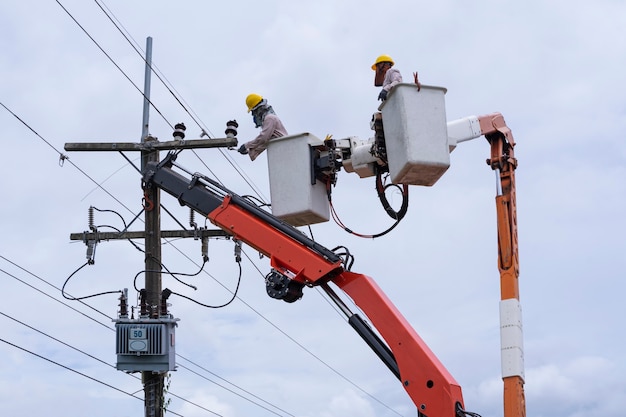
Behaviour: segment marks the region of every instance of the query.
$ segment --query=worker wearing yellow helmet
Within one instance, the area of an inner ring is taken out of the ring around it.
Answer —
[[[378,100],[385,101],[390,90],[396,85],[402,82],[402,76],[399,70],[395,68],[392,68],[395,64],[393,59],[388,55],[379,55],[373,65],[371,66],[372,70],[376,71],[375,78],[375,86],[380,87],[382,86],[382,89],[378,96]]]
[[[248,154],[253,162],[267,147],[271,139],[288,135],[287,131],[282,122],[275,113],[273,109],[261,95],[253,93],[247,96],[245,102],[247,107],[247,111],[252,113],[253,121],[256,128],[261,127],[261,131],[256,138],[242,145],[237,151],[243,155]]]

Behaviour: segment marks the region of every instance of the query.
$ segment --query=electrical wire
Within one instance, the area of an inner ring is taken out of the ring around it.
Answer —
[[[242,397],[238,393],[223,385],[197,372],[196,372],[185,366],[177,363],[177,367],[178,366],[185,369],[190,372],[214,384],[231,393],[239,396],[245,400],[273,414],[280,416],[280,414],[273,410],[249,398]],[[271,406],[276,408],[285,413],[289,416],[295,417],[295,415],[287,412],[261,399],[264,402],[271,405]],[[249,394],[257,398],[258,398],[255,394]]]
[[[103,180],[102,179],[101,184],[103,184],[106,182],[116,174],[125,168],[129,165],[135,168],[135,170],[139,170],[137,168],[132,162],[124,153],[120,151],[119,153],[128,161],[128,163],[123,165],[114,171],[108,176]],[[95,187],[86,194],[81,198],[81,202],[83,201],[96,190],[99,188]],[[140,170],[139,173],[141,174]]]
[[[387,214],[395,220],[395,221],[390,227],[383,231],[375,234],[365,234],[354,231],[345,225],[339,217],[333,204],[330,189],[330,182],[327,183],[327,193],[329,202],[331,217],[340,228],[349,233],[362,238],[370,238],[372,239],[384,236],[396,228],[407,212],[408,204],[408,186],[404,185],[402,193],[403,199],[402,205],[399,211],[394,211],[387,200],[385,195],[385,191],[388,187],[397,185],[391,185],[383,186],[380,177],[380,171],[377,175],[376,184],[376,189],[380,200]]]
[[[109,367],[114,368],[116,367],[114,365],[110,364],[103,360],[94,356],[67,343],[46,333],[11,316],[1,311],[0,310],[0,315],[1,315],[17,323],[34,331],[55,341],[78,352],[95,360]]]
[[[297,346],[299,348],[316,360],[336,375],[373,400],[397,415],[401,416],[401,414],[377,398],[353,381],[347,377],[338,370],[318,356],[279,327],[243,299],[239,298],[237,299],[256,314],[268,324]],[[244,250],[243,252],[247,259],[251,260],[248,254]],[[265,275],[257,268],[257,270],[262,277]],[[257,266],[253,263],[255,267]]]
[[[150,100],[136,84],[132,80],[124,71],[91,35],[76,19],[63,5],[59,0],[55,0],[56,2],[66,13],[79,27],[85,34],[124,76],[133,86],[150,104],[170,127],[174,129],[173,125],[169,122],[156,106]]]
[[[144,399],[135,395],[134,393],[130,393],[123,390],[110,384],[91,376],[77,370],[34,352],[23,347],[8,341],[0,337],[0,342],[2,342],[13,347],[23,351],[48,362],[86,378],[119,392],[139,400],[144,401]],[[167,411],[177,416],[184,417],[180,414],[169,410]],[[219,416],[219,414],[213,413]]]
[[[203,134],[209,137],[213,135],[201,120],[197,114],[172,85],[172,84],[158,68],[154,63],[148,63],[139,44],[130,35],[123,25],[106,5],[102,1],[94,0],[96,4],[135,51],[156,76],[163,85],[177,102],[201,130]],[[267,200],[259,189],[234,160],[221,149],[217,149],[252,190],[262,199]],[[211,174],[215,178],[222,184],[221,180],[200,157],[194,149],[192,152]]]
[[[343,257],[342,265],[343,264],[344,265],[344,269],[348,271],[350,271],[353,265],[354,261],[354,257],[350,252],[348,248],[344,246],[338,246],[334,248],[331,251],[338,255]],[[339,252],[338,253],[339,249],[343,249],[343,251]]]
[[[68,308],[101,325],[108,330],[116,332],[116,330],[110,326],[98,321],[87,315],[81,312],[69,305],[58,300],[46,293],[34,287],[22,280],[4,270],[0,269],[0,271],[35,290]],[[1,312],[0,314],[12,319],[20,324],[56,341],[82,353],[100,362],[113,367],[104,361],[93,356],[74,347],[39,330]],[[48,282],[1,255],[0,258],[21,269],[25,272],[42,281],[54,288],[58,289]],[[168,394],[198,407],[213,414],[218,415],[214,412],[203,407],[169,391]],[[231,383],[215,374],[211,373],[213,375],[246,393],[252,394],[236,385]],[[190,360],[183,357],[181,358],[191,363],[206,371],[206,369],[201,367]],[[273,407],[279,409],[279,408],[266,401],[261,400]],[[240,394],[234,393],[244,399],[247,399]],[[141,379],[131,374],[128,374],[136,379]],[[101,314],[111,319],[103,313],[96,310]],[[93,308],[81,301],[85,306]],[[178,353],[176,357],[182,357]]]
[[[97,361],[112,368],[116,367],[104,361],[67,343],[31,326],[0,311],[0,314],[32,330],[60,343]],[[220,415],[206,408],[187,400],[186,399],[171,392],[168,392],[168,394],[197,406],[198,407],[218,416]],[[255,398],[259,399],[261,398],[231,383],[215,374],[210,372],[211,374],[232,385],[244,392],[255,397]],[[246,400],[250,401],[250,400],[235,392],[209,379],[204,378]],[[198,373],[193,371],[186,366],[177,364],[193,373],[202,377],[204,377]],[[185,358],[182,358],[197,366],[203,370],[208,371],[191,361]],[[266,401],[261,399],[264,402],[269,405],[278,409],[279,408]],[[263,408],[267,409],[267,408],[258,404],[251,400],[251,402]],[[128,374],[136,379],[141,379],[131,374]],[[288,415],[293,416],[293,414],[287,413]]]
[[[366,391],[330,365],[324,361],[277,326],[268,319],[260,312],[239,297],[239,299],[243,304],[294,343],[330,370],[372,399],[393,412],[399,415],[396,411]],[[97,182],[78,166],[70,161],[73,166],[100,188],[115,201],[132,213],[134,212]],[[8,111],[28,128],[37,136],[58,152],[53,146],[13,112],[1,103],[0,103]],[[190,261],[195,264],[195,262],[186,254],[174,245],[172,245],[173,248]],[[204,271],[207,274],[220,285],[226,289],[228,288],[208,272]],[[245,254],[259,272],[262,277],[263,275],[257,265]],[[64,158],[68,160],[69,158]],[[82,302],[82,300],[77,301]],[[92,307],[87,304],[87,306]]]
[[[473,417],[481,417],[481,415],[477,413],[464,410],[459,402],[457,402],[456,405],[456,413],[457,417],[462,417],[466,416]]]
[[[119,218],[122,222],[124,226],[124,230],[128,229],[128,226],[123,216],[118,212],[114,210],[110,209],[100,209],[94,206],[90,207],[97,211],[103,213],[112,213],[119,217]],[[143,210],[135,217],[136,219],[143,211]]]
[[[231,299],[223,304],[219,305],[209,305],[198,301],[192,298],[176,292],[172,291],[172,294],[176,295],[182,298],[184,298],[206,308],[222,308],[227,306],[231,304],[237,297],[241,281],[242,275],[242,271],[241,264],[237,262],[239,269],[239,274],[236,287],[232,295]]]
[[[177,357],[184,360],[188,362],[207,373],[230,385],[264,403],[280,411],[289,416],[294,416],[293,414],[275,405],[268,402],[262,398],[234,384],[214,373],[208,369],[197,363],[187,358],[177,354]],[[177,361],[177,365],[183,368],[192,372],[189,368],[178,362]],[[200,375],[195,374],[211,382],[215,383],[215,382]]]
[[[408,197],[408,185],[404,183],[402,188],[396,184],[388,184],[384,185],[382,181],[382,173],[379,167],[377,168],[376,181],[376,189],[382,205],[386,212],[390,217],[398,222],[404,218],[408,209],[409,198]],[[386,196],[386,192],[389,187],[394,187],[401,191],[402,197],[402,204],[400,209],[396,211],[392,208]]]
[[[143,398],[137,396],[127,392],[110,384],[104,382],[67,366],[38,354],[25,348],[10,342],[0,337],[0,341],[23,351],[44,360],[70,371],[82,376],[93,381],[101,384],[109,388],[137,399],[143,401]]]
[[[41,290],[37,288],[5,270],[0,268],[0,271],[10,277],[15,279],[25,285],[47,297],[71,309],[77,313],[82,315],[87,318],[106,328],[111,329],[109,326],[64,303],[60,301]],[[47,284],[60,291],[60,289],[54,286],[48,282],[31,273],[23,268],[0,255],[1,258],[23,270],[24,271],[41,280]],[[78,300],[81,304],[110,319],[106,314],[83,302],[82,300]]]
[[[82,174],[108,195],[115,201],[132,213],[134,212],[129,208],[106,189],[102,185],[96,181],[77,165],[72,162],[68,156],[64,154],[59,151],[48,141],[36,131],[33,128],[10,109],[1,102],[0,101],[0,105],[4,108],[27,128],[40,139],[54,150],[59,156],[60,161],[67,161]]]
[[[88,260],[86,263],[79,267],[73,272],[71,273],[65,281],[61,289],[61,293],[63,297],[69,300],[75,301],[82,300],[98,296],[110,294],[116,294],[123,292],[120,290],[115,290],[97,293],[85,296],[77,297],[71,296],[66,294],[65,288],[71,278],[83,268],[86,266],[91,264]]]
[[[207,259],[204,259],[202,264],[197,272],[193,273],[179,273],[181,272],[174,273],[169,270],[163,263],[161,263],[161,267],[166,270],[167,273],[180,283],[194,289],[195,291],[198,288],[191,284],[183,282],[182,280],[177,277],[180,276],[184,276],[191,277],[199,275],[204,269],[205,266],[207,262]]]
[[[139,89],[121,69],[115,62],[89,34],[84,28],[83,26],[79,24],[77,20],[73,17],[61,3],[57,0],[57,2],[63,9],[87,35],[98,47],[114,64],[126,77],[141,94],[143,95]],[[117,202],[128,210],[132,211],[122,203],[110,193],[83,171],[74,164],[71,165],[73,165],[82,173],[102,189]],[[61,153],[59,153],[60,157],[60,161],[70,160],[69,159],[69,158]],[[11,113],[16,117],[23,123],[28,127],[31,128],[5,106],[1,103],[0,104],[1,104]],[[154,105],[152,102],[151,104],[170,126],[172,125],[165,118],[158,110]],[[33,132],[47,143],[49,144],[49,143],[33,130],[31,129]],[[224,153],[220,150],[227,160],[230,160]],[[249,184],[251,188],[255,188],[256,187],[252,186],[249,182]],[[332,370],[337,373],[338,372],[331,367]],[[350,381],[349,382],[356,386],[355,384]],[[194,121],[198,122],[194,119]],[[232,161],[231,161],[231,165],[232,165]],[[257,312],[257,314],[261,314],[259,313]],[[319,358],[317,359],[321,361]],[[342,376],[344,379],[346,378]],[[302,347],[304,346],[299,345]],[[205,129],[202,130],[205,131]],[[247,179],[246,182],[248,182]]]
[[[2,103],[0,101],[0,105],[1,105],[11,114],[39,138],[51,147],[55,152],[59,153],[61,160],[69,160],[69,158],[64,155],[57,150],[42,136],[37,132],[28,124]],[[101,185],[92,178],[84,171],[79,167],[71,161],[69,162],[80,172],[89,179],[100,188],[108,195],[114,200],[118,202],[122,206],[132,213],[130,209],[118,199]],[[105,316],[105,317],[109,317],[103,313],[94,308],[88,304],[84,303],[79,297],[77,301]],[[257,314],[264,318],[267,322],[271,323],[267,318],[263,317],[261,313],[253,309],[252,306],[244,302],[245,305]],[[176,246],[172,245],[178,252],[189,260],[193,263],[196,263],[183,252],[179,250]],[[212,275],[208,274],[210,277],[225,288],[227,288],[220,282],[214,277]],[[20,280],[20,281],[34,289],[40,292],[40,290]],[[11,263],[19,267],[19,266],[15,264],[6,258],[2,257],[2,258]],[[62,289],[52,286],[61,292]],[[4,273],[8,274],[8,272],[0,269]],[[84,265],[79,268],[76,272],[84,267]],[[101,323],[101,324],[111,330],[109,327]],[[69,306],[65,306],[73,309],[78,312],[78,311]],[[84,313],[79,312],[79,313],[84,315]],[[324,364],[328,367],[330,365]],[[53,298],[56,302],[57,300]],[[87,316],[85,317],[91,318]],[[344,377],[344,379],[348,379]],[[353,385],[357,385],[353,383]]]
[[[204,260],[198,272],[194,273],[190,273],[172,272],[162,263],[155,257],[151,256],[150,258],[159,263],[161,268],[165,269],[167,274],[173,277],[176,281],[193,289],[197,291],[197,287],[191,284],[185,282],[178,278],[178,276],[186,276],[191,277],[199,275],[203,270],[207,260]],[[141,274],[150,272],[153,273],[163,273],[162,270],[140,270],[135,276],[133,282],[134,289],[138,292],[141,290],[137,287],[137,279]]]

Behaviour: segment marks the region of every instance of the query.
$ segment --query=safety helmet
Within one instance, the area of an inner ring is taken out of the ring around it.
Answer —
[[[376,70],[376,66],[378,63],[385,62],[389,62],[393,67],[394,63],[394,62],[392,58],[388,55],[381,55],[379,56],[378,56],[375,62],[372,66],[372,70]]]
[[[246,100],[246,104],[248,108],[247,112],[249,112],[255,107],[263,100],[262,96],[258,94],[252,93],[247,96]]]

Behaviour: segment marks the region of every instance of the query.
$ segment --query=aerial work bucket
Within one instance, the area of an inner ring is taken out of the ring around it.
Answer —
[[[300,226],[324,222],[330,220],[330,210],[325,183],[317,181],[312,185],[311,147],[323,145],[323,141],[308,133],[301,133],[292,135],[271,139],[267,149],[267,154],[272,210],[272,214],[282,220],[294,226]]]
[[[449,167],[450,163],[444,96],[447,90],[442,87],[428,86],[422,85],[419,93],[415,84],[403,83],[395,86],[389,94],[387,100],[378,108],[382,111],[383,126],[391,181],[396,184],[433,186]]]

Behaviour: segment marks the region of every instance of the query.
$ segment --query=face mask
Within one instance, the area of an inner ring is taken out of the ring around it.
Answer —
[[[257,128],[262,126],[265,116],[267,113],[267,109],[264,107],[259,107],[252,111],[253,122]]]
[[[381,87],[383,84],[385,76],[386,70],[387,72],[386,65],[379,65],[381,66],[376,66],[375,76],[375,80],[374,85],[377,87]]]
[[[257,112],[253,112],[252,115],[253,121],[255,125],[257,128],[261,126],[262,125],[262,121],[260,117],[259,118]]]

